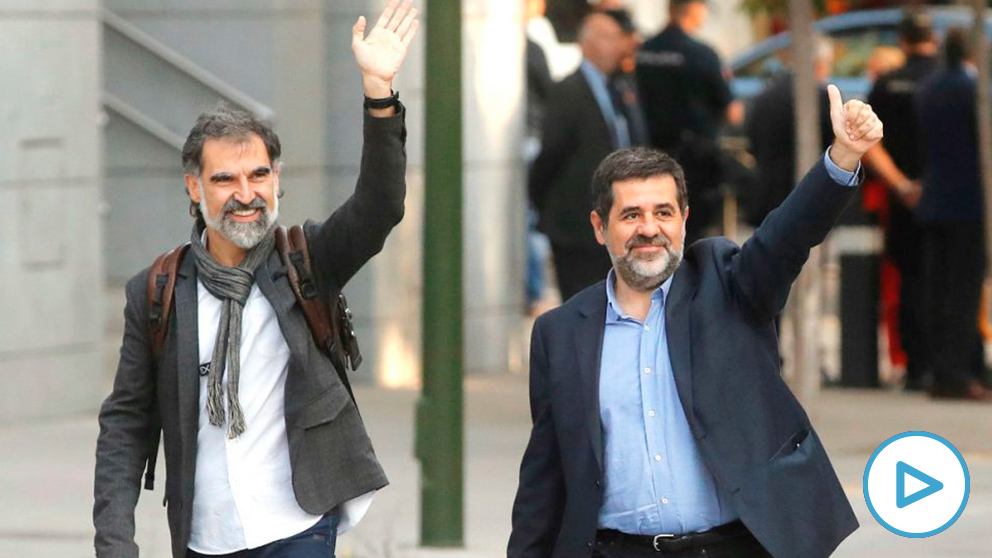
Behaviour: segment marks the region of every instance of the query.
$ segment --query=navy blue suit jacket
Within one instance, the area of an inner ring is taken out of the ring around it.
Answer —
[[[665,307],[667,339],[678,394],[702,457],[746,526],[775,558],[823,558],[859,525],[808,416],[780,377],[778,343],[774,323],[812,247],[821,242],[857,189],[835,184],[820,161],[742,247],[722,238],[701,240],[688,248],[675,276]],[[522,462],[508,550],[509,558],[589,557],[595,539],[603,485],[603,435],[599,417],[599,370],[606,311],[605,287],[603,281],[579,293],[562,306],[539,317],[532,332],[530,391],[533,431]]]

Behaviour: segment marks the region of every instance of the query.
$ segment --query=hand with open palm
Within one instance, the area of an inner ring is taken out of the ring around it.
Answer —
[[[363,85],[367,98],[384,98],[391,95],[392,81],[405,59],[410,45],[419,27],[418,10],[412,8],[413,0],[407,0],[400,4],[398,0],[391,0],[374,26],[366,37],[366,19],[362,15],[353,27],[352,50],[362,75]]]

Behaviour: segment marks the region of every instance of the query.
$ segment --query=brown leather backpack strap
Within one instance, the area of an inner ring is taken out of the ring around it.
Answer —
[[[161,255],[155,260],[149,273],[148,282],[149,323],[150,327],[153,359],[157,361],[161,354],[167,332],[176,279],[178,268],[189,247],[189,242]]]
[[[286,266],[290,284],[302,309],[311,332],[318,346],[330,354],[333,352],[335,339],[329,314],[326,303],[320,298],[314,281],[306,240],[302,228],[298,224],[287,231],[281,227],[276,236],[277,247]]]
[[[189,247],[189,242],[159,256],[152,265],[148,276],[147,298],[152,358],[154,366],[158,365],[167,332],[177,273],[179,266]],[[161,423],[157,403],[152,409],[147,450],[144,489],[154,490],[155,471],[161,434]]]
[[[332,318],[334,307],[320,297],[316,286],[306,238],[302,226],[296,225],[287,230],[280,226],[276,231],[276,246],[287,269],[287,278],[304,314],[315,343],[328,355],[339,377],[354,402],[354,396],[347,373],[348,358],[347,347],[340,342],[340,328],[337,320]]]

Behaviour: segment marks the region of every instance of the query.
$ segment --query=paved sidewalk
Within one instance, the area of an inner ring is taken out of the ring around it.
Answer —
[[[992,405],[933,403],[922,396],[883,391],[825,390],[810,411],[814,421],[863,526],[834,554],[838,558],[964,558],[992,556],[987,538],[992,520]],[[526,377],[505,375],[470,379],[466,382],[465,473],[465,550],[419,549],[419,465],[413,455],[415,391],[356,386],[356,394],[377,452],[392,484],[379,493],[365,521],[339,540],[339,558],[492,558],[504,556],[519,463],[530,429]],[[92,413],[61,419],[0,426],[0,558],[85,558],[93,556],[91,515],[94,453],[97,428],[95,408]],[[904,539],[881,528],[868,512],[861,491],[861,479],[869,454],[887,437],[908,430],[927,430],[944,436],[962,450],[972,475],[972,491],[967,510],[952,528],[931,539]],[[158,489],[153,493],[144,490],[137,511],[137,539],[144,558],[169,558],[169,537],[163,506],[164,460],[160,460]],[[105,393],[110,390],[122,326],[121,297],[110,293],[106,310]]]
[[[992,405],[933,403],[920,396],[874,391],[826,390],[813,409],[813,417],[863,526],[841,546],[835,557],[912,558],[990,557],[988,537],[992,510]],[[419,549],[419,467],[413,456],[413,421],[416,392],[359,387],[356,394],[379,455],[393,483],[378,495],[365,521],[339,541],[339,556],[346,558],[449,556],[453,558],[497,557],[504,554],[519,461],[529,430],[526,378],[505,376],[468,380],[466,387],[466,550]],[[0,428],[0,558],[81,558],[93,556],[91,518],[93,453],[97,426],[93,415]],[[880,442],[897,432],[920,429],[943,434],[963,452],[972,474],[972,493],[966,512],[950,530],[929,539],[904,539],[882,529],[868,513],[861,492],[861,478],[868,456]],[[155,493],[144,492],[138,511],[137,538],[145,558],[167,558],[168,536],[160,485]]]

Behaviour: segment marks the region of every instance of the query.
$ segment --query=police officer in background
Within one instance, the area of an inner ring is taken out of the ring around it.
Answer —
[[[733,101],[727,77],[717,53],[709,46],[693,38],[709,16],[705,0],[669,0],[670,23],[659,34],[645,43],[638,55],[636,73],[652,145],[673,155],[683,166],[690,191],[693,218],[689,220],[687,236],[690,241],[700,238],[704,230],[718,220],[722,197],[718,190],[720,164],[716,140],[718,130],[725,118],[733,124],[740,124],[743,118],[742,104]]]
[[[930,367],[927,341],[924,336],[923,285],[923,227],[914,213],[922,191],[919,180],[923,171],[921,138],[914,98],[924,80],[938,67],[937,52],[938,48],[929,15],[921,9],[908,9],[898,27],[899,45],[907,58],[904,67],[879,77],[867,100],[887,127],[885,137],[866,154],[865,161],[870,169],[883,180],[889,190],[889,221],[886,233],[886,253],[900,273],[899,313],[898,324],[901,341],[907,356],[906,390],[924,390]]]

